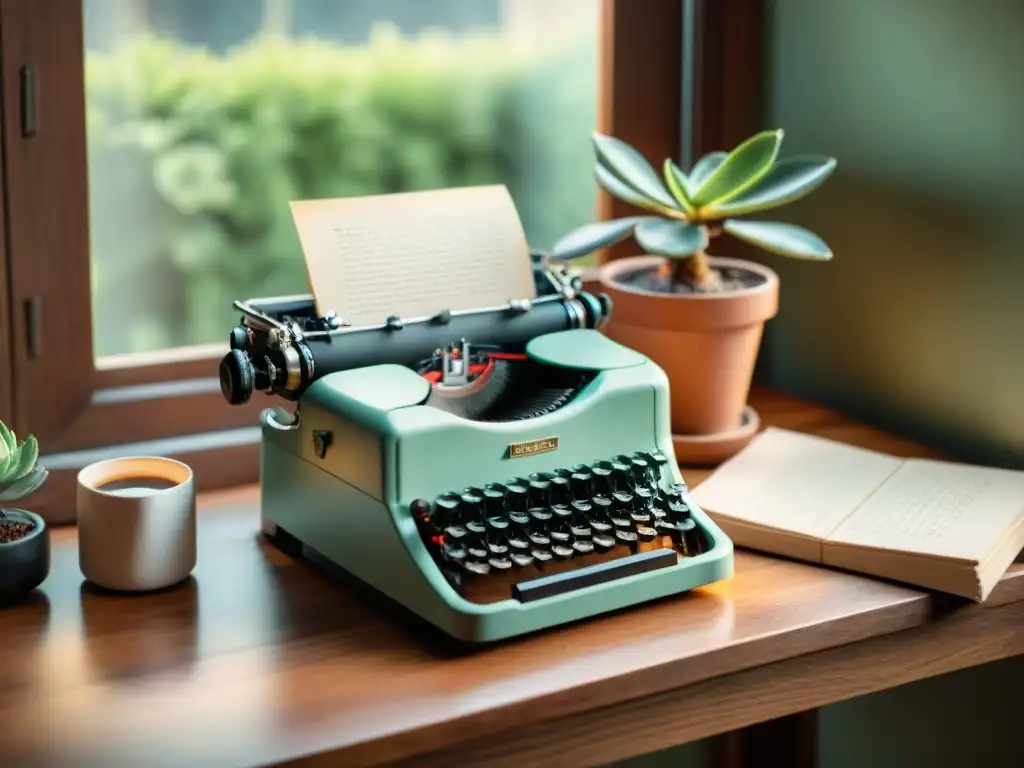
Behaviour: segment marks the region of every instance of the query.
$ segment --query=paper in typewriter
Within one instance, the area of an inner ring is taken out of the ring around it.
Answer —
[[[1024,545],[1024,472],[929,460],[899,458],[788,430],[768,429],[693,491],[694,500],[720,523],[738,546],[744,546],[898,580],[983,601]]]
[[[452,311],[504,305],[513,299],[534,298],[535,288],[528,245],[513,202],[505,186],[495,185],[335,199],[292,202],[291,209],[305,257],[310,287],[319,315],[332,310],[354,327],[382,324],[390,314],[407,319],[429,317],[447,309]]]

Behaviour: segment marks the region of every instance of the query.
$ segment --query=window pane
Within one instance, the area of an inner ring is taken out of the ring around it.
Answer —
[[[593,218],[596,204],[589,136],[596,124],[598,3],[587,0],[279,0],[84,0],[95,350],[99,356],[221,341],[236,318],[232,300],[309,291],[288,201],[504,182],[511,191],[532,248],[548,248],[561,233]]]
[[[815,398],[907,430],[916,424],[918,437],[980,462],[1024,462],[1024,423],[1019,414],[1024,381],[1024,270],[1021,251],[1024,227],[1020,211],[1024,156],[1021,150],[1024,2],[1003,0],[974,5],[953,0],[864,0],[824,3],[817,0],[778,0],[772,3],[767,38],[765,125],[785,128],[784,154],[816,153],[838,158],[837,172],[819,191],[779,211],[778,218],[813,229],[828,242],[836,256],[824,269],[812,269],[788,259],[765,254],[764,261],[779,271],[785,294],[784,309],[770,327],[770,377],[781,389]]]

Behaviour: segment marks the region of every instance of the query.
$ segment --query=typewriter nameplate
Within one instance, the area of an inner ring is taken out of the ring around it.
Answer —
[[[509,458],[519,458],[553,451],[558,449],[559,443],[559,438],[555,436],[528,441],[512,443],[509,444]]]

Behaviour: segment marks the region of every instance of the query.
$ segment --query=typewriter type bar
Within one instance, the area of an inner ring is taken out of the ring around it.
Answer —
[[[432,502],[417,500],[410,506],[426,546],[450,584],[466,599],[478,603],[491,603],[511,598],[525,602],[677,563],[679,557],[699,556],[709,545],[690,513],[685,486],[667,483],[661,471],[667,460],[661,453],[636,453],[530,476],[444,494]]]

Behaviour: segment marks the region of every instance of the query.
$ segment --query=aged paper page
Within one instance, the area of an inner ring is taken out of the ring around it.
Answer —
[[[835,529],[901,466],[901,459],[805,434],[770,427],[757,436],[746,448],[725,463],[691,492],[692,499],[713,517],[731,518],[756,526],[784,531],[823,541]]]
[[[430,317],[443,310],[460,310],[504,305],[512,299],[534,298],[535,291],[528,245],[511,196],[503,185],[494,185],[362,197],[292,202],[291,209],[304,253],[311,290],[320,315],[332,310],[355,327],[382,324],[390,314],[407,319]]]
[[[990,554],[1021,526],[1024,515],[1024,473],[929,460],[909,460],[828,537],[828,543],[867,547],[952,559],[982,565]]]

